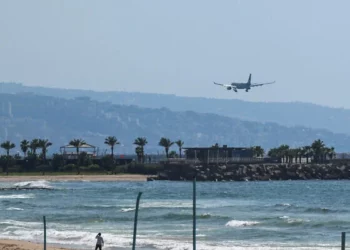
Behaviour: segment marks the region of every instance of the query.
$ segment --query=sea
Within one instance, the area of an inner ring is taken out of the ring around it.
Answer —
[[[58,245],[72,249],[94,249],[96,233],[101,233],[105,243],[103,250],[123,250],[132,248],[136,201],[138,194],[142,192],[139,205],[136,244],[136,249],[154,250],[158,249],[171,250],[193,249],[193,184],[190,180],[186,182],[166,181],[133,182],[123,181],[112,182],[68,181],[38,181],[25,182],[0,182],[0,238],[22,240],[43,243],[44,232],[43,217],[45,215],[47,232],[47,244]],[[341,249],[341,232],[350,232],[350,181],[315,181],[303,181],[230,182],[196,182],[196,249],[211,250],[246,249],[280,250],[297,249],[313,250],[322,249]]]

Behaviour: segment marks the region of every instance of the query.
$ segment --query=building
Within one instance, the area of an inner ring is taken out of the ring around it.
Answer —
[[[251,148],[235,147],[227,147],[227,145],[223,145],[222,147],[217,146],[207,147],[188,147],[184,148],[186,157],[186,161],[196,162],[201,163],[223,163],[244,162],[254,162],[258,160],[254,157],[254,153]]]

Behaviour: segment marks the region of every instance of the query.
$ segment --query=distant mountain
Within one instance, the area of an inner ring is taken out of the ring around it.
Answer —
[[[342,134],[336,134],[325,130],[296,127],[289,128],[273,123],[262,123],[245,121],[213,114],[202,114],[191,111],[181,112],[175,112],[165,108],[158,109],[142,108],[135,106],[116,105],[108,102],[99,102],[87,98],[67,99],[24,93],[19,94],[0,94],[0,141],[4,141],[7,137],[18,145],[21,139],[49,138],[54,144],[50,152],[57,151],[59,147],[67,143],[74,138],[81,138],[100,148],[100,152],[108,147],[103,144],[105,136],[115,135],[123,144],[117,147],[116,151],[120,153],[132,153],[134,149],[132,143],[136,137],[145,136],[150,143],[146,146],[146,153],[162,151],[158,144],[159,139],[163,136],[168,137],[173,140],[181,139],[185,141],[185,146],[209,146],[217,143],[221,145],[226,144],[230,146],[247,146],[260,145],[267,149],[282,144],[288,144],[292,146],[301,146],[310,143],[314,140],[320,138],[328,145],[336,147],[336,151],[350,151],[350,136]]]
[[[159,108],[164,107],[174,111],[192,111],[202,113],[210,113],[252,121],[265,122],[272,122],[287,126],[305,126],[305,127],[326,129],[336,133],[345,133],[350,135],[350,109],[332,108],[306,103],[276,103],[250,102],[233,99],[216,99],[187,97],[183,97],[172,95],[122,92],[98,92],[83,90],[72,90],[24,86],[20,84],[0,83],[0,92],[9,93],[32,92],[32,93],[65,98],[72,98],[86,96],[98,101],[107,101],[114,104],[127,105],[133,105],[150,108]]]

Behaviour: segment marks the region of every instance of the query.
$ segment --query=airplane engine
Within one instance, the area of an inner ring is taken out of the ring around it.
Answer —
[[[231,90],[233,88],[231,87],[227,87],[227,90]]]

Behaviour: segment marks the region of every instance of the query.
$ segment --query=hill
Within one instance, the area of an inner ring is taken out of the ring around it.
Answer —
[[[98,101],[108,101],[114,104],[125,105],[134,105],[149,108],[157,108],[164,107],[174,111],[193,111],[201,113],[209,113],[251,121],[266,122],[272,122],[280,124],[284,126],[301,126],[315,128],[326,129],[336,133],[345,133],[350,135],[350,126],[348,126],[350,119],[350,110],[346,109],[325,107],[308,103],[264,103],[250,102],[233,99],[216,99],[187,97],[183,97],[172,95],[122,92],[98,92],[83,90],[72,90],[38,87],[30,87],[19,84],[1,83],[0,90],[4,93],[12,93],[31,92],[37,94],[66,98],[72,98],[86,96]]]
[[[343,151],[348,151],[350,147],[350,136],[342,134],[333,133],[326,130],[305,128],[300,126],[290,128],[273,123],[263,123],[247,121],[208,113],[198,113],[191,111],[175,112],[165,108],[158,109],[142,108],[135,106],[118,105],[107,102],[100,102],[86,98],[69,99],[25,93],[20,94],[0,94],[1,109],[0,114],[0,142],[7,138],[18,144],[21,139],[49,138],[54,144],[50,152],[57,151],[59,147],[67,143],[74,138],[81,138],[99,147],[100,151],[109,148],[103,144],[105,136],[114,135],[123,143],[115,150],[120,153],[133,153],[134,149],[132,143],[136,137],[145,136],[149,142],[145,149],[146,153],[155,153],[162,150],[157,144],[162,135],[173,140],[181,139],[185,141],[185,146],[209,146],[216,143],[234,146],[247,146],[260,145],[266,148],[287,144],[291,146],[300,146],[309,144],[314,140],[320,138],[329,146],[334,146],[338,152]]]

